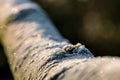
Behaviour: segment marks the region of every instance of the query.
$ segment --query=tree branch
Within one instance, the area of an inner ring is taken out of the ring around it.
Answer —
[[[119,79],[119,75],[120,69],[119,58],[94,58],[94,57],[88,49],[83,46],[85,45],[80,45],[80,47],[76,48],[65,39],[59,34],[57,30],[52,23],[45,14],[46,14],[42,9],[32,2],[31,2],[27,0],[3,0],[5,1],[0,1],[1,6],[0,11],[0,23],[1,27],[0,30],[1,36],[1,40],[5,48],[7,57],[9,61],[9,64],[15,80],[61,80],[59,79],[66,80],[108,80]],[[71,46],[78,53],[74,53],[74,51],[65,50],[64,46]],[[112,74],[117,74],[115,75]]]

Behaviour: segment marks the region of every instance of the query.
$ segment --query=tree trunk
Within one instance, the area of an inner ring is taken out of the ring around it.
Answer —
[[[120,76],[120,63],[119,65],[120,59],[118,58],[112,58],[108,57],[104,58],[94,58],[94,57],[88,49],[83,46],[85,45],[80,45],[79,47],[75,47],[62,37],[52,23],[45,14],[46,14],[42,9],[32,2],[27,0],[2,0],[4,1],[0,1],[0,6],[1,4],[0,11],[0,36],[2,44],[3,44],[6,51],[6,55],[8,59],[9,64],[15,80],[114,80],[119,80]],[[65,46],[69,46],[73,49],[75,50],[76,48],[76,53],[70,50],[66,50]]]

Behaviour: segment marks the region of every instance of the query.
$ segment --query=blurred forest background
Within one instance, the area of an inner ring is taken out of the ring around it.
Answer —
[[[37,2],[46,12],[47,14],[53,22],[63,36],[71,41],[71,43],[75,44],[79,42],[83,44],[96,56],[120,56],[120,0],[31,0]],[[4,47],[0,46],[0,72],[4,73],[2,72],[3,68],[6,68],[6,73],[9,72],[8,67],[4,67],[5,65],[9,66],[7,64],[4,57],[2,57],[4,52],[3,53],[3,48]],[[5,62],[3,62],[4,60]],[[0,74],[1,77],[1,73]]]

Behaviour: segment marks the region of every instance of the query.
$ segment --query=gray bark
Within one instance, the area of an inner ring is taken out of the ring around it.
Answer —
[[[78,50],[82,49],[79,53],[75,54],[71,54],[65,53],[67,54],[61,54],[61,52],[66,45],[71,45],[68,40],[64,39],[59,33],[52,23],[45,14],[46,14],[42,9],[32,2],[31,2],[27,0],[2,0],[4,1],[0,1],[0,6],[1,4],[0,11],[0,36],[2,44],[3,44],[6,51],[6,55],[8,59],[11,70],[13,74],[15,80],[114,80],[119,80],[120,76],[120,63],[119,65],[120,59],[118,58],[107,57],[101,58],[95,58],[87,48],[83,47],[83,45],[82,44]]]

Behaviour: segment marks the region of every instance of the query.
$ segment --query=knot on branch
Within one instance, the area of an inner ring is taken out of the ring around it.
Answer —
[[[77,45],[66,45],[60,50],[55,53],[53,58],[61,59],[67,57],[77,56],[75,57],[77,58],[93,58],[94,57],[90,51],[85,47],[86,46],[79,43],[75,44]]]

